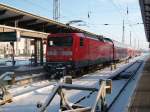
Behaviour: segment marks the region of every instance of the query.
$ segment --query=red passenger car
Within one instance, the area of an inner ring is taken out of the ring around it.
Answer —
[[[109,38],[105,38],[102,36],[93,35],[88,33],[56,33],[58,34],[53,34],[49,35],[47,41],[46,60],[46,69],[51,72],[50,73],[60,74],[61,73],[57,71],[61,71],[65,69],[67,72],[70,71],[79,71],[82,69],[86,70],[87,68],[99,65],[100,64],[115,62],[120,60],[124,60],[129,58],[133,55],[133,51],[126,46],[121,43],[120,43]]]
[[[123,60],[125,60],[129,58],[128,50],[127,46],[117,41],[113,40],[109,38],[104,38],[104,41],[108,41],[112,42],[113,46],[113,61],[116,62]]]

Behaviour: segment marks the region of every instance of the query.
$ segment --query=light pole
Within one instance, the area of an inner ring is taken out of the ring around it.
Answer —
[[[123,21],[123,26],[122,37],[122,41],[123,45],[125,41],[125,32],[124,34],[125,30],[124,19]]]
[[[131,41],[132,43],[131,39],[131,35],[132,37],[131,32],[130,30],[130,46],[132,46],[132,45]]]
[[[133,45],[136,49],[137,46],[138,50],[140,46],[139,45],[139,38],[138,41],[138,45],[136,41],[138,40],[134,39],[134,45]],[[130,46],[132,46],[132,33],[130,30]],[[142,23],[136,23],[134,24],[130,24],[129,26],[131,27],[137,25],[144,24]]]

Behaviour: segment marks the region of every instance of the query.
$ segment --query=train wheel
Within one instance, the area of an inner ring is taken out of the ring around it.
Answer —
[[[81,71],[81,74],[79,75],[84,75],[85,74],[84,69],[83,67],[80,71]]]
[[[85,67],[84,70],[85,74],[88,74],[90,70],[89,71],[89,67]]]

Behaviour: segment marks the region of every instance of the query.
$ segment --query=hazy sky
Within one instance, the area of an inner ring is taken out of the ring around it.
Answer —
[[[129,33],[131,30],[132,38],[132,45],[137,47],[138,45],[138,41],[141,48],[147,48],[148,46],[148,42],[147,44],[146,39],[144,31],[143,24],[136,24],[138,23],[142,23],[142,21],[140,9],[138,0],[60,0],[61,2],[61,11],[60,22],[66,23],[71,20],[81,20],[85,21],[86,25],[87,26],[78,26],[78,24],[74,24],[73,26],[81,28],[97,34],[100,34],[116,40],[121,41],[122,39],[122,28],[123,18],[125,21],[125,43],[129,45],[130,37]],[[0,0],[0,3],[4,3],[31,13],[46,17],[52,19],[53,17],[53,0]],[[90,16],[88,19],[88,11]],[[106,26],[102,24],[110,24]],[[128,10],[128,15],[127,12],[127,8]]]

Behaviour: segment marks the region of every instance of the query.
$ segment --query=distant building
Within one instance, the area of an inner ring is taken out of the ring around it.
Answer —
[[[31,46],[31,40],[29,39],[21,38],[20,41],[14,43],[15,55],[16,56],[21,56],[19,55],[26,56],[31,56],[32,52],[33,54],[34,48],[32,44]],[[0,57],[4,57],[5,55],[5,57],[9,56],[13,53],[12,49],[12,45],[11,47],[10,42],[0,42]]]

